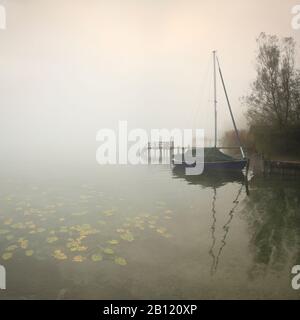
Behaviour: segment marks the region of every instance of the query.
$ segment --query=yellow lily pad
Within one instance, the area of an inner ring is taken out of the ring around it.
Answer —
[[[120,235],[120,236],[122,239],[130,242],[134,240],[133,234],[129,231],[126,231],[126,232]]]
[[[127,261],[123,258],[121,257],[116,257],[114,261],[115,261],[116,264],[123,266],[127,265]]]
[[[5,252],[2,256],[3,261],[4,260],[8,260],[12,258],[13,254],[14,253],[8,252],[6,254]]]
[[[116,245],[120,242],[117,240],[111,240],[107,242],[112,245]]]
[[[156,229],[157,232],[161,234],[163,234],[167,231],[166,228],[161,227],[161,228]]]
[[[69,249],[73,252],[79,251],[77,252],[86,251],[88,248],[85,246],[74,246],[76,247],[72,247]]]
[[[5,220],[4,220],[3,224],[6,225],[10,225],[13,221],[14,220],[10,218]]]
[[[19,247],[16,245],[11,245],[4,250],[9,251],[13,251],[17,249]]]
[[[55,237],[49,237],[45,240],[49,243],[53,243],[59,240],[58,239],[58,238],[54,236]]]
[[[91,257],[92,261],[96,262],[104,260],[103,259],[103,258],[101,254],[93,254]]]
[[[67,227],[66,226],[62,226],[62,228],[61,226],[59,232],[62,233],[68,233],[69,232]]]
[[[26,252],[25,250],[25,255],[29,257],[33,255],[34,253],[34,251],[32,250],[27,250]]]
[[[86,259],[82,256],[80,255],[76,256],[72,259],[74,262],[82,262]]]
[[[111,209],[109,210],[102,211],[104,212],[102,213],[106,216],[111,216],[115,213],[112,212],[115,210]]]
[[[20,247],[24,249],[27,249],[28,247],[28,240],[24,239],[19,239],[18,243],[19,242],[20,243]]]
[[[110,248],[104,248],[103,251],[104,253],[112,255],[113,253],[114,255],[114,250]]]
[[[59,260],[63,260],[67,259],[67,256],[60,250],[55,250],[53,254],[52,254],[54,258]]]

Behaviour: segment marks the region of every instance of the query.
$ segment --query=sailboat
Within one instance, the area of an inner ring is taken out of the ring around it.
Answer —
[[[245,154],[233,114],[220,65],[219,60],[216,54],[216,51],[213,51],[214,79],[214,102],[215,128],[214,147],[205,147],[203,151],[204,151],[204,172],[223,172],[242,171],[245,167],[249,168],[248,167],[249,162]],[[217,67],[226,99],[231,118],[239,146],[235,147],[218,147],[217,142]],[[175,169],[182,169],[188,167],[193,167],[196,165],[195,160],[196,156],[196,162],[203,161],[203,159],[197,159],[197,147],[189,148],[184,154],[178,154],[174,156],[173,163]],[[239,149],[241,154],[241,158],[235,158],[224,153],[220,150],[224,150],[226,149]],[[190,161],[194,159],[194,162]]]

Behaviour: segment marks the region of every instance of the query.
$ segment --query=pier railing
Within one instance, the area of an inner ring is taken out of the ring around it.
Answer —
[[[184,155],[184,153],[188,150],[192,148],[193,147],[189,145],[187,146],[182,146],[176,145],[175,147],[174,141],[159,141],[155,142],[148,142],[147,146],[143,149],[142,153],[145,154],[146,151],[147,153],[148,159],[148,163],[151,164],[154,159],[157,160],[158,158],[158,163],[173,163],[174,161],[174,156],[179,154]],[[223,146],[220,146],[216,149],[223,150],[240,150],[240,146],[231,146],[227,147]],[[208,148],[212,148],[212,146],[208,146]],[[167,158],[167,161],[163,161],[166,160]]]

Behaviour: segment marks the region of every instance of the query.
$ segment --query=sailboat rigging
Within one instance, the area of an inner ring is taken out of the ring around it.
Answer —
[[[234,117],[226,88],[224,79],[219,60],[217,56],[216,51],[213,51],[214,77],[214,119],[215,117],[214,126],[214,147],[204,147],[204,152],[204,171],[233,171],[231,170],[241,171],[247,166],[248,168],[248,160],[245,154]],[[231,118],[239,146],[237,147],[218,147],[217,142],[217,124],[217,69],[219,74],[226,99]],[[173,162],[175,167],[193,167],[197,164],[192,161],[197,153],[197,147],[193,147],[185,152],[184,154],[177,154],[174,158]],[[238,148],[241,154],[241,158],[235,158],[226,154],[225,154],[220,150],[224,149],[233,149]],[[197,159],[196,158],[196,162],[201,160]]]

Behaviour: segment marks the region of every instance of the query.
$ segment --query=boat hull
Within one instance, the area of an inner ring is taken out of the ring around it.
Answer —
[[[204,171],[207,172],[211,172],[218,171],[216,172],[223,171],[225,172],[230,171],[241,171],[245,168],[247,164],[247,160],[234,160],[232,161],[225,161],[209,162],[205,162],[204,165]],[[175,169],[176,168],[188,168],[195,167],[195,164],[192,164],[182,163],[180,164],[174,164]]]

